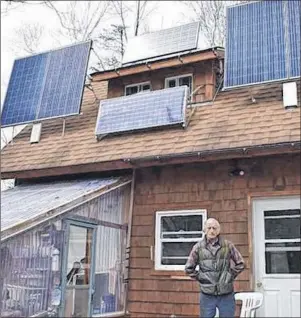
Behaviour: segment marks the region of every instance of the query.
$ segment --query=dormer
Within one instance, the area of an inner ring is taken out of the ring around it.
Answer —
[[[200,103],[212,100],[216,91],[222,71],[222,63],[224,55],[224,49],[217,47],[212,48],[206,45],[205,41],[199,31],[199,26],[197,22],[192,23],[139,36],[130,40],[126,49],[121,67],[91,74],[92,78],[92,82],[104,81],[108,81],[108,99],[149,91],[153,91],[185,85],[189,86],[189,95],[191,95],[190,103]],[[152,50],[141,50],[141,46],[150,47],[155,46]],[[173,46],[174,43],[178,44]]]

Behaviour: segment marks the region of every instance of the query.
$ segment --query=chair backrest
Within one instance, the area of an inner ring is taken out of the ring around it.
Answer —
[[[240,317],[255,317],[255,313],[258,308],[262,306],[263,300],[263,294],[258,292],[243,292],[239,293],[235,293],[235,300],[241,300],[242,302]]]

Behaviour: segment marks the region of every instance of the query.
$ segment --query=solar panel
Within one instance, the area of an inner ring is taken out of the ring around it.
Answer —
[[[224,86],[225,88],[271,81],[284,79],[293,76],[300,76],[300,62],[297,64],[300,59],[300,17],[293,13],[297,8],[297,1],[260,1],[227,8],[227,27]],[[289,30],[290,37],[286,36],[287,29],[286,25],[290,25]],[[285,7],[289,3],[290,11]],[[287,53],[288,49],[291,53],[290,57]],[[293,14],[295,19],[290,20]]]
[[[301,44],[301,35],[300,31],[301,25],[300,21],[301,11],[301,3],[299,0],[295,1],[296,0],[289,0],[288,3],[288,15],[289,17],[288,22],[288,26],[290,55],[290,61],[291,61],[290,65],[289,76],[294,77],[300,76],[301,72],[300,67],[301,61],[300,57],[301,47],[300,42]]]
[[[52,51],[39,54],[28,57],[15,60],[12,71],[2,111],[1,124],[5,126],[28,123],[36,120],[78,114],[80,110],[81,101],[85,79],[90,49],[91,45],[91,41],[86,42]]]
[[[123,58],[122,64],[133,62],[150,58],[164,55],[183,51],[190,50],[197,48],[197,43],[199,31],[199,22],[194,22],[184,25],[183,25],[146,34],[129,39]]]
[[[149,92],[145,92],[122,97],[109,99],[102,101],[101,100],[95,132],[97,136],[113,133],[119,133],[127,131],[165,126],[185,123],[185,112],[188,88],[187,86],[182,86],[171,88]]]

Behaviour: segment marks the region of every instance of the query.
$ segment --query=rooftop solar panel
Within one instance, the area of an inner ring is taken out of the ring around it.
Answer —
[[[227,26],[224,87],[227,88],[284,79],[293,76],[300,76],[300,63],[296,66],[297,63],[300,59],[300,18],[293,13],[297,8],[297,1],[268,1],[259,1],[227,8]],[[289,30],[289,34],[290,42],[286,35],[287,29],[287,25],[290,25]],[[286,5],[290,3],[291,10],[287,10]],[[286,52],[291,51],[290,57]],[[299,47],[299,54],[295,53]],[[292,69],[290,73],[288,69]],[[297,40],[298,31],[299,37]]]
[[[300,76],[301,72],[300,67],[301,61],[300,57],[301,47],[301,35],[300,31],[301,27],[300,19],[301,15],[301,4],[300,0],[289,0],[288,3],[288,17],[289,15],[288,24],[289,44],[290,60],[291,60],[289,72],[289,76],[294,77]]]
[[[43,119],[71,115],[79,113],[91,44],[91,41],[78,44],[56,50],[35,55],[28,57],[15,60],[12,71],[2,111],[1,122],[2,126],[7,126],[21,124]]]
[[[199,30],[199,22],[195,22],[187,24],[146,34],[129,39],[123,58],[122,64],[126,64],[132,62],[168,54],[189,50],[196,49],[198,40]]]
[[[101,100],[95,132],[97,136],[128,131],[172,125],[179,124],[185,125],[185,112],[188,88],[187,86],[180,86],[166,89],[135,94],[118,98],[109,99],[102,101]]]

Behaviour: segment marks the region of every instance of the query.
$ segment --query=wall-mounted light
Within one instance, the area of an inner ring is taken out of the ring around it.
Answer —
[[[229,171],[229,173],[230,176],[243,176],[245,175],[245,171],[243,169],[239,168],[235,168]]]

